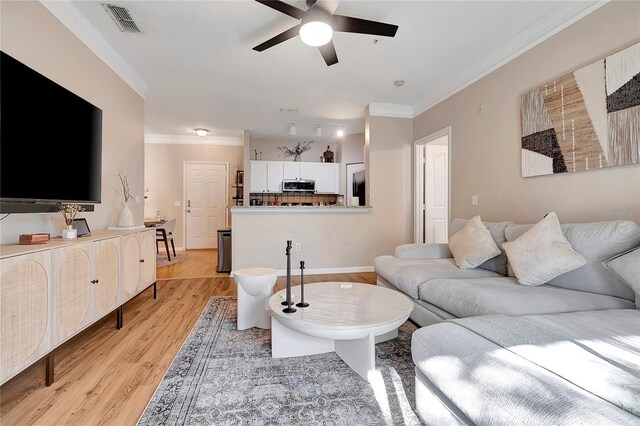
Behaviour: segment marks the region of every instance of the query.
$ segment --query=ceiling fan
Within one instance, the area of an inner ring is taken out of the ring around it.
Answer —
[[[279,0],[255,0],[258,2],[282,13],[300,20],[299,24],[277,35],[253,48],[253,50],[261,52],[298,35],[305,44],[318,48],[328,67],[338,62],[337,54],[332,40],[333,32],[344,32],[366,34],[379,36],[394,37],[399,26],[352,17],[334,14],[341,0],[306,0],[307,10],[303,10]]]

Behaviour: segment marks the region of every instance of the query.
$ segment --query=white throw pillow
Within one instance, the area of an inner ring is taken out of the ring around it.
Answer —
[[[636,308],[640,310],[640,247],[639,247],[616,256],[603,262],[604,266],[610,270],[620,278],[624,282],[632,288],[636,294]]]
[[[586,264],[586,259],[579,253],[574,250],[564,235],[555,212],[550,212],[548,215],[515,240],[503,244],[503,248],[507,254],[508,260],[519,283],[524,285],[535,286],[544,284],[556,277],[565,273],[576,269]]]
[[[486,261],[502,253],[487,228],[481,221],[480,216],[475,216],[469,220],[461,230],[449,238],[448,244],[458,267],[464,269],[472,269],[482,264]]]

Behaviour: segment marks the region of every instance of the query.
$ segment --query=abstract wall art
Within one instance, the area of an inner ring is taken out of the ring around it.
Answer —
[[[639,43],[569,74],[544,84],[521,97],[522,153],[522,176],[527,177],[559,173],[582,171],[607,167],[640,163],[640,43]]]

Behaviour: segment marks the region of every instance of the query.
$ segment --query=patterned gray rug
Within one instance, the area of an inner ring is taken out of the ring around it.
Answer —
[[[399,338],[376,345],[376,364],[379,374],[378,379],[371,385],[354,372],[334,353],[292,358],[271,359],[270,331],[255,328],[243,331],[236,331],[236,298],[217,297],[211,299],[161,382],[139,421],[139,425],[385,425],[420,425],[414,410],[414,369],[410,349],[411,333],[417,328],[407,321],[400,329]]]

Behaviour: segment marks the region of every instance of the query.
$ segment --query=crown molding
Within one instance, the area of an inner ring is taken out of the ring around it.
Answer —
[[[188,144],[203,145],[234,146],[244,146],[244,140],[242,136],[225,136],[209,135],[202,138],[198,136],[182,135],[147,134],[145,134],[145,144],[163,144],[186,145]]]
[[[63,24],[90,49],[137,93],[144,99],[148,87],[146,84],[133,70],[108,42],[95,28],[81,12],[68,0],[40,0],[41,3]]]
[[[414,118],[414,111],[411,105],[396,104],[384,103],[373,102],[369,104],[369,115],[372,116],[390,117],[403,118]]]
[[[415,111],[414,118],[462,90],[556,34],[581,19],[608,3],[610,0],[593,1],[585,7],[584,2],[572,1],[565,3],[543,16],[536,22],[524,29],[492,54],[472,67],[457,81],[450,85],[455,88],[448,90],[445,94],[434,99],[428,98],[412,107]]]

